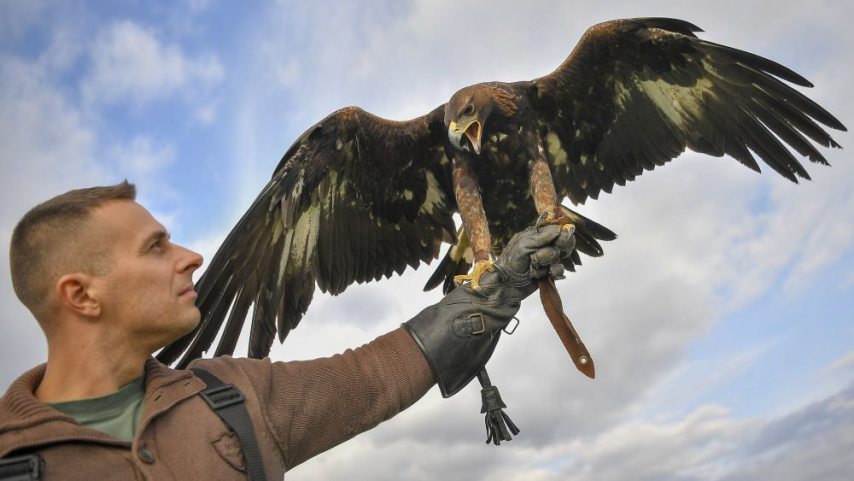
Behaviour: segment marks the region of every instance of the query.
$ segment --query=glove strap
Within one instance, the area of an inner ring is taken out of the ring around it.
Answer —
[[[484,367],[477,375],[479,381],[482,387],[482,406],[481,413],[485,413],[485,423],[487,435],[486,444],[492,443],[497,446],[501,444],[501,441],[512,441],[512,435],[517,435],[520,431],[503,409],[507,407],[501,398],[497,386],[493,386],[490,382],[486,369]]]

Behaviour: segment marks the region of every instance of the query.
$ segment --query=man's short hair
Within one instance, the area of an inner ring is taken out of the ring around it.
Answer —
[[[135,200],[136,188],[126,180],[118,184],[73,190],[52,198],[36,206],[24,215],[13,231],[10,249],[10,268],[13,287],[18,298],[42,324],[41,312],[55,282],[63,275],[74,272],[102,275],[112,262],[108,252],[103,252],[102,244],[86,238],[83,233],[92,210],[110,201],[121,200]]]

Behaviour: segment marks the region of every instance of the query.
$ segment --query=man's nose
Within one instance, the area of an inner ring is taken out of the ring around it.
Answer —
[[[178,268],[180,272],[184,272],[188,271],[192,273],[203,264],[203,257],[194,251],[179,245],[178,247],[182,252],[181,259]]]

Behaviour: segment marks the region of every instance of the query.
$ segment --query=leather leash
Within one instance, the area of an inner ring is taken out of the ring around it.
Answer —
[[[595,367],[589,352],[569,319],[563,311],[562,301],[557,291],[553,278],[549,276],[538,280],[541,300],[545,311],[560,339],[577,369],[590,378],[595,378]]]
[[[569,319],[563,311],[562,301],[555,285],[554,278],[548,276],[538,280],[540,296],[545,312],[557,334],[577,369],[591,379],[595,378],[595,368],[592,357]],[[544,222],[544,224],[556,224],[562,226],[566,224],[571,224],[565,216],[551,221]],[[539,220],[537,225],[542,225]]]

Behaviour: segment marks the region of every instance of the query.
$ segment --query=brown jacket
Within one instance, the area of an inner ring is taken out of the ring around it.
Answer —
[[[198,394],[205,385],[188,370],[173,370],[151,359],[145,365],[145,411],[133,443],[120,441],[104,433],[80,426],[72,419],[38,401],[33,394],[46,370],[44,365],[32,369],[16,380],[0,401],[0,457],[37,452],[45,459],[45,480],[246,480],[243,458],[236,438]],[[202,367],[244,392],[269,481],[281,480],[287,470],[391,417],[420,398],[434,383],[428,363],[409,334],[400,328],[359,348],[328,358],[309,361],[277,362],[226,357],[194,361],[191,367]]]

